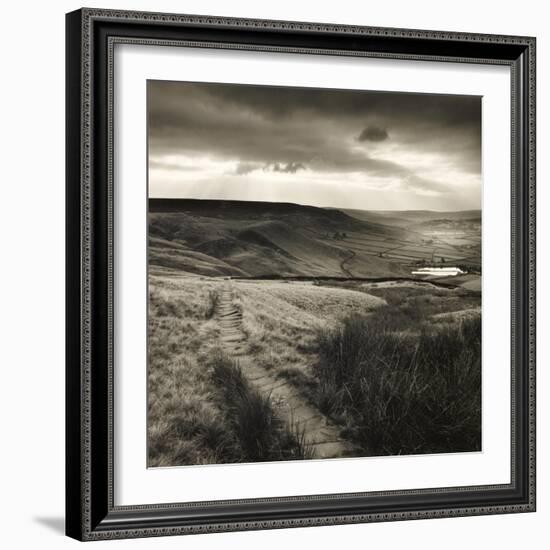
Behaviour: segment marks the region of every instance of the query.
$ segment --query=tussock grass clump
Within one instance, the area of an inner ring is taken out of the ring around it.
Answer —
[[[220,301],[220,295],[217,289],[210,289],[208,292],[207,297],[204,315],[206,319],[211,319],[215,314],[218,308]]]
[[[394,330],[401,323],[392,321],[392,315],[380,315],[347,317],[339,328],[320,331],[318,338],[320,359],[314,370],[318,383],[317,393],[318,407],[346,426],[346,434],[371,455],[404,454],[470,451],[481,450],[481,321],[479,317],[430,331],[424,328],[419,335],[408,336]]]
[[[257,461],[303,459],[311,457],[311,452],[305,440],[305,436],[295,425],[288,425],[278,418],[274,410],[269,396],[263,395],[249,384],[237,363],[221,353],[215,353],[211,359],[210,364],[213,382],[218,387],[224,403],[224,408],[227,412],[227,421],[241,450],[240,456],[242,461]]]

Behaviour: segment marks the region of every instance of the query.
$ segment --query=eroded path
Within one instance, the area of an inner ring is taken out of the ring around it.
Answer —
[[[352,278],[353,278],[353,275],[350,270],[346,267],[346,263],[347,263],[352,260],[356,256],[356,252],[353,251],[349,249],[347,249],[348,255],[340,264],[341,269],[347,277]]]
[[[278,378],[274,374],[257,364],[251,356],[247,354],[247,339],[242,327],[242,314],[238,307],[233,303],[233,289],[229,283],[222,288],[218,310],[218,316],[221,328],[221,340],[224,350],[237,361],[248,381],[262,393],[269,395],[279,418],[303,431],[306,442],[312,450],[313,458],[332,458],[345,456],[350,454],[352,450],[351,445],[346,441],[340,438],[338,428],[313,406],[309,404],[293,385],[286,381]]]

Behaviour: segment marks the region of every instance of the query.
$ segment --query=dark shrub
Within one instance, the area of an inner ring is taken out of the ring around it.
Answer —
[[[212,377],[221,394],[230,427],[241,448],[241,460],[248,461],[257,461],[298,459],[309,458],[311,451],[305,440],[304,434],[294,425],[287,425],[278,417],[273,409],[269,395],[263,395],[250,385],[237,362],[230,359],[222,354],[216,354],[211,360]]]
[[[363,316],[347,317],[339,329],[319,333],[320,360],[314,371],[318,381],[318,405],[336,418],[343,418],[349,436],[371,455],[452,452],[481,450],[481,322],[479,317],[415,335],[396,332],[390,316],[376,315],[371,318]]]

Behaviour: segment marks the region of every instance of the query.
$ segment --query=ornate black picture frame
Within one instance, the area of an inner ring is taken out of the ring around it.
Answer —
[[[83,9],[67,14],[66,57],[67,76],[66,179],[66,304],[66,535],[81,540],[91,540],[262,529],[535,511],[535,38],[490,35],[183,15]],[[348,56],[508,65],[511,69],[511,115],[512,331],[511,484],[412,490],[187,503],[184,492],[179,503],[116,507],[113,496],[113,397],[113,347],[116,343],[113,325],[113,219],[113,70],[114,44],[191,45],[210,48]]]

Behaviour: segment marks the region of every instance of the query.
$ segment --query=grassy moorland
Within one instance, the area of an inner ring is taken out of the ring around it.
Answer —
[[[343,211],[297,205],[238,201],[151,200],[149,216],[148,439],[149,466],[163,466],[309,458],[311,454],[303,434],[283,413],[281,402],[307,404],[352,450],[353,456],[469,451],[480,449],[481,249],[479,211],[448,213]],[[461,265],[468,273],[455,278],[413,279],[411,271],[420,265]],[[261,377],[281,386],[276,398],[254,381]],[[238,352],[226,342],[239,339]]]
[[[316,286],[305,283],[270,282],[239,282],[235,284],[243,317],[243,328],[248,337],[248,351],[262,367],[277,372],[291,368],[305,369],[315,361],[317,350],[316,337],[318,330],[333,325],[343,316],[352,312],[366,312],[371,311],[384,304],[384,300],[364,293],[358,293],[351,290]]]
[[[196,464],[217,462],[230,450],[225,446],[223,413],[216,405],[212,385],[203,366],[215,347],[218,336],[217,326],[211,322],[210,291],[214,290],[213,285],[182,285],[167,278],[151,277],[149,287],[148,364],[148,466],[168,466],[190,463]]]
[[[295,387],[308,401],[340,427],[342,435],[353,443],[359,456],[479,450],[480,446],[480,294],[461,288],[440,288],[427,283],[351,283],[347,281],[320,285],[266,281],[241,281],[234,283],[234,304],[243,313],[243,329],[247,336],[245,353],[263,368]],[[223,280],[156,276],[150,278],[149,365],[149,465],[154,466],[307,458],[310,454],[299,430],[279,419],[269,397],[251,386],[237,363],[222,352],[215,313]]]
[[[446,213],[419,211],[387,213],[320,208],[287,203],[170,199],[151,199],[149,203],[149,246],[150,266],[206,276],[284,277],[293,276],[320,277],[393,277],[410,275],[410,266],[448,263],[479,269],[481,250],[480,228],[481,216],[480,211]]]
[[[303,372],[287,370],[284,375],[305,393],[326,414],[341,426],[344,434],[360,448],[364,456],[472,451],[481,449],[481,339],[480,294],[461,289],[431,289],[427,286],[382,286],[368,291],[384,296],[388,304],[367,315],[351,314],[334,327],[317,330],[318,359],[307,377]]]
[[[423,324],[418,335],[402,334],[394,324],[391,313],[381,312],[370,317],[353,316],[346,319],[340,328],[319,334],[320,359],[315,368],[317,399],[327,413],[345,427],[345,434],[362,448],[367,456],[472,451],[481,449],[481,374],[480,317],[472,318],[434,330]]]
[[[269,397],[262,395],[250,385],[242,374],[238,364],[225,355],[219,344],[219,327],[213,316],[219,298],[220,282],[196,279],[185,279],[154,276],[150,278],[149,299],[148,442],[148,463],[151,467],[267,460],[284,460],[306,458],[310,455],[298,428],[281,422],[274,411]]]

